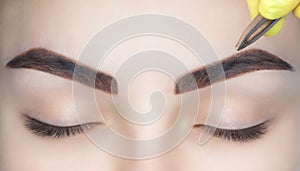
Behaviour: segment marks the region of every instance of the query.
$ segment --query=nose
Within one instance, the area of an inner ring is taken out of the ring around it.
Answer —
[[[129,92],[127,93],[120,93],[121,96],[127,95],[128,97],[119,98],[123,99],[116,104],[121,105],[128,105],[122,108],[124,110],[119,110],[119,114],[123,116],[124,119],[123,122],[126,126],[126,130],[125,134],[131,138],[138,139],[146,139],[153,138],[159,136],[167,131],[172,125],[176,120],[180,104],[180,98],[174,95],[175,81],[166,74],[159,71],[150,71],[145,71],[138,74],[133,78],[131,83],[128,88],[126,87],[122,89]],[[132,111],[136,112],[137,116],[129,117]],[[140,117],[146,120],[135,120]]]
[[[152,71],[145,71],[136,75],[132,80],[130,84],[118,84],[119,89],[118,94],[112,96],[112,107],[102,113],[106,121],[104,129],[99,128],[99,131],[94,131],[96,141],[110,152],[124,157],[135,158],[147,158],[156,156],[166,152],[178,144],[187,134],[194,121],[193,112],[189,108],[193,108],[193,103],[194,99],[190,101],[182,100],[181,95],[175,94],[175,81],[163,72],[150,70]],[[135,113],[137,117],[151,115],[155,116],[145,122],[141,122],[132,117],[131,112]],[[160,107],[160,99],[152,98],[154,93],[160,93],[159,97],[163,97],[163,110],[156,110],[157,107]],[[182,110],[182,101],[187,103],[190,105],[183,105],[184,110]],[[107,141],[105,141],[100,137],[106,137]],[[102,102],[102,106],[106,106]],[[97,105],[101,107],[101,104]]]

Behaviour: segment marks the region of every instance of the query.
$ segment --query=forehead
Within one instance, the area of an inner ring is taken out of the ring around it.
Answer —
[[[75,59],[79,57],[81,51],[89,40],[99,31],[106,26],[120,19],[130,16],[147,13],[151,13],[164,14],[182,19],[198,29],[208,40],[216,51],[218,56],[221,58],[228,56],[235,52],[234,46],[243,29],[250,21],[246,2],[242,1],[215,0],[209,1],[187,1],[183,2],[167,1],[135,1],[125,2],[103,1],[81,1],[77,0],[55,1],[39,1],[32,0],[28,1],[2,1],[0,19],[1,22],[0,43],[1,62],[5,62],[17,54],[34,47],[43,47],[58,52]],[[257,47],[272,51],[281,56],[292,58],[300,54],[299,48],[296,47],[300,33],[299,31],[300,23],[290,16],[287,24],[293,27],[284,28],[284,32],[289,32],[289,34],[281,34],[271,39],[265,39],[256,44]],[[158,45],[163,44],[163,41],[154,39],[133,41],[129,45],[133,51],[137,44],[142,44],[149,45],[149,40],[155,42],[154,45]],[[173,45],[173,51],[181,51]],[[285,42],[285,47],[280,43]],[[192,63],[195,61],[191,60],[188,62]],[[288,60],[293,62],[293,58]],[[116,51],[115,55],[119,55]],[[185,57],[184,60],[189,60]]]

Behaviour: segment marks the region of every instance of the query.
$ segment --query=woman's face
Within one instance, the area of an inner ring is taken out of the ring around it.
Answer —
[[[283,69],[279,70],[275,69],[246,73],[226,81],[226,103],[224,107],[224,113],[217,130],[218,135],[214,134],[205,145],[199,145],[199,137],[204,123],[205,119],[210,107],[211,96],[209,87],[198,89],[202,97],[197,124],[202,126],[195,126],[183,141],[169,152],[150,159],[142,160],[131,160],[111,155],[98,148],[77,126],[70,130],[61,128],[78,124],[72,94],[72,81],[47,70],[37,71],[38,65],[28,69],[20,67],[9,67],[8,63],[18,55],[33,48],[41,48],[64,55],[68,59],[78,60],[81,51],[92,37],[106,26],[122,18],[148,13],[168,15],[183,20],[193,26],[206,37],[220,59],[224,59],[236,53],[234,46],[243,29],[250,21],[246,2],[237,0],[191,1],[180,2],[168,1],[133,1],[129,2],[101,1],[34,1],[9,1],[1,0],[0,5],[0,92],[1,99],[0,110],[0,170],[11,171],[23,170],[38,171],[63,170],[87,170],[91,171],[102,170],[250,170],[262,171],[271,170],[296,170],[297,161],[298,121],[298,89],[300,64],[299,33],[300,23],[292,16],[288,16],[283,30],[276,37],[263,38],[251,47],[271,52],[294,67],[295,72]],[[172,126],[174,115],[180,109],[178,101],[180,94],[174,94],[174,81],[158,72],[146,72],[135,79],[134,83],[128,90],[132,106],[140,112],[149,111],[149,94],[154,88],[164,93],[167,103],[161,120],[153,125],[133,127],[129,125],[112,121],[107,123],[122,134],[137,138],[146,138],[156,136],[163,130]],[[160,37],[147,36],[129,40],[111,52],[101,67],[102,72],[114,77],[114,73],[132,54],[151,49],[160,49],[175,55],[183,63],[192,68],[198,68],[202,65],[178,44]],[[97,103],[101,103],[106,118],[110,121],[117,114],[110,98],[114,95],[98,89],[95,93]],[[85,111],[82,117],[88,123],[97,121],[90,115],[93,111],[90,102],[83,98],[80,102],[80,110]],[[30,52],[42,53],[39,58],[44,59],[46,51],[36,49]],[[82,89],[91,89],[87,85]],[[43,65],[49,66],[47,60]]]

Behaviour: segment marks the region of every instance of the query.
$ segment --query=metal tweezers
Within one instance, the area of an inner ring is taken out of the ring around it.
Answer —
[[[258,14],[254,19],[247,27],[242,34],[236,45],[236,48],[238,51],[243,49],[253,43],[261,37],[270,29],[279,21],[282,19],[280,18],[273,20],[269,20]]]

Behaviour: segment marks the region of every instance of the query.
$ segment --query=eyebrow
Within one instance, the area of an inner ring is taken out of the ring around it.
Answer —
[[[108,93],[115,94],[117,93],[117,82],[113,77],[109,75],[91,68],[83,64],[79,64],[74,60],[57,53],[48,50],[43,48],[33,48],[15,57],[6,64],[6,67],[15,69],[22,68],[31,69],[40,71],[48,73],[70,80],[74,80],[85,85]],[[76,72],[74,72],[75,66],[76,68]]]
[[[294,71],[294,67],[285,61],[284,61],[275,55],[263,50],[259,49],[250,49],[235,54],[222,60],[219,62],[215,62],[203,67],[194,70],[194,71],[187,73],[180,77],[176,81],[175,94],[179,94],[184,93],[198,89],[204,88],[213,84],[221,81],[239,76],[243,74],[260,70],[285,70]],[[220,72],[220,64],[224,68]]]

